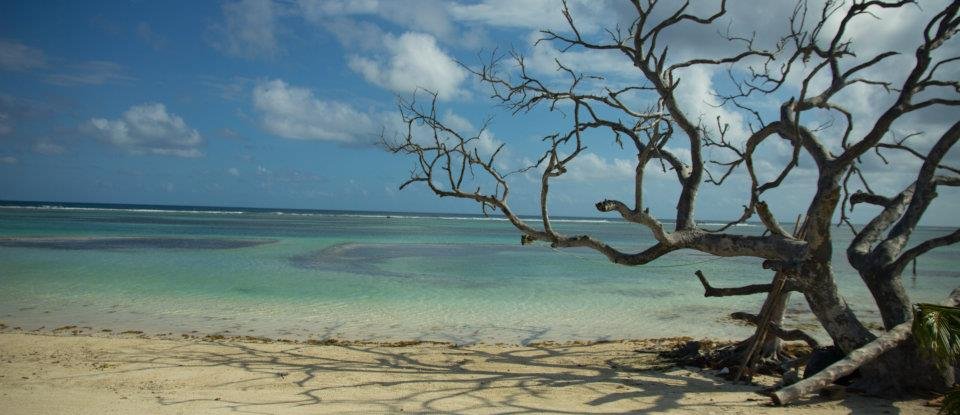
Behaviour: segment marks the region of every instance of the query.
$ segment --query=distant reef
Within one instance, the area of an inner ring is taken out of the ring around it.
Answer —
[[[257,246],[277,242],[273,239],[243,239],[221,238],[190,238],[158,237],[16,237],[12,238],[0,238],[0,246],[65,250],[112,250],[135,249],[233,249]]]

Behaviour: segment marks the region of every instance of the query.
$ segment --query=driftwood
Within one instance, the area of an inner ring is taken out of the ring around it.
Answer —
[[[897,346],[911,336],[912,320],[896,326],[883,335],[864,346],[852,352],[847,356],[814,375],[799,382],[776,391],[771,396],[775,405],[785,405],[806,395],[814,393],[832,384],[838,379],[852,373],[861,366],[871,361],[885,352]],[[960,303],[960,288],[956,288],[942,304],[946,306],[955,307]]]

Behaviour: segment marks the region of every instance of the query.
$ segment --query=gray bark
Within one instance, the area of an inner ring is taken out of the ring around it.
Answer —
[[[876,337],[859,321],[844,299],[840,296],[831,272],[829,263],[816,264],[805,272],[806,278],[815,289],[805,289],[803,293],[812,312],[830,336],[836,346],[840,348],[844,353],[848,353],[871,341]]]
[[[831,384],[838,379],[852,373],[862,366],[901,347],[906,341],[910,347],[911,326],[913,321],[907,321],[894,327],[883,335],[861,348],[850,352],[845,358],[831,365],[815,375],[775,392],[771,396],[775,404],[785,405],[801,397],[819,390]],[[875,379],[879,376],[894,377],[898,378],[912,375],[909,366],[910,362],[898,362],[901,364],[887,366],[884,371],[875,373],[868,379]],[[954,290],[942,304],[946,306],[955,307],[960,303],[960,288]],[[940,377],[940,369],[933,372],[919,373],[919,382]],[[952,377],[952,368],[944,370]],[[916,356],[915,344],[910,351]]]

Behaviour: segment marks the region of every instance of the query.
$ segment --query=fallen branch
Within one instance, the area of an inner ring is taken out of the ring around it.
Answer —
[[[799,382],[774,392],[771,397],[775,405],[785,405],[805,395],[814,393],[832,384],[841,377],[851,374],[861,366],[871,361],[885,352],[897,346],[911,336],[912,321],[907,321],[896,326],[878,338],[864,346],[852,352],[847,356],[814,375]],[[960,288],[956,288],[941,305],[955,307],[960,303]]]
[[[779,338],[786,341],[803,341],[812,348],[818,347],[819,343],[813,337],[799,329],[786,330],[774,322],[768,322],[768,329],[770,333]],[[743,312],[735,312],[730,315],[731,318],[748,322],[755,325],[759,324],[759,317],[755,315]]]

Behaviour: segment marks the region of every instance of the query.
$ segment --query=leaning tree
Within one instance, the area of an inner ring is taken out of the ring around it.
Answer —
[[[564,30],[543,30],[541,41],[556,45],[558,50],[625,55],[642,81],[625,85],[555,60],[564,82],[538,77],[519,53],[495,54],[478,66],[463,65],[492,90],[492,100],[520,116],[536,109],[563,112],[565,121],[560,130],[545,134],[542,157],[519,171],[539,176],[539,210],[536,220],[521,218],[508,202],[512,171],[505,171],[499,159],[502,146],[490,154],[477,150],[481,135],[456,130],[438,112],[436,97],[426,103],[401,99],[400,110],[407,129],[395,137],[383,137],[386,148],[416,160],[412,175],[401,187],[422,183],[438,196],[473,200],[486,212],[498,211],[520,231],[523,244],[540,241],[557,248],[583,247],[595,250],[616,264],[639,267],[676,250],[690,249],[722,257],[756,257],[775,273],[772,283],[726,289],[713,288],[698,271],[708,295],[770,294],[759,316],[740,316],[770,329],[772,334],[747,343],[776,359],[777,338],[792,334],[779,326],[788,292],[800,293],[838,350],[848,354],[877,338],[856,316],[837,288],[832,264],[834,223],[849,227],[855,235],[845,253],[872,294],[887,330],[911,319],[911,305],[900,275],[911,262],[929,250],[960,241],[960,231],[920,242],[910,239],[941,186],[960,185],[960,172],[944,162],[960,135],[960,118],[951,107],[960,106],[956,50],[949,42],[960,26],[960,2],[949,2],[912,30],[918,42],[901,51],[893,45],[856,45],[848,32],[870,33],[886,24],[877,12],[921,6],[916,1],[825,1],[815,7],[804,1],[786,7],[781,35],[764,41],[734,32],[755,22],[733,21],[723,0],[708,13],[693,12],[689,2],[660,4],[657,0],[635,0],[629,5],[635,16],[631,24],[588,33],[581,30],[566,4],[560,9],[568,24]],[[598,211],[618,214],[626,222],[648,228],[657,242],[637,252],[625,252],[592,235],[564,235],[551,224],[548,201],[552,181],[566,173],[572,162],[585,153],[586,144],[605,135],[637,158],[631,200],[603,200],[595,203]],[[914,364],[916,349],[908,342],[862,368],[861,388],[886,392],[951,385],[952,373],[929,364]],[[739,114],[745,125],[733,129],[722,117],[706,120],[677,95],[687,71],[704,69],[725,74],[724,88],[711,98],[729,114]],[[716,230],[699,225],[694,212],[702,185],[739,188],[747,196],[741,216]],[[645,204],[644,177],[653,167],[668,171],[680,188],[671,227],[652,215]],[[782,201],[777,192],[786,182],[815,181],[815,191],[806,203],[802,221],[790,232],[772,213]],[[724,55],[673,53],[670,42],[677,33],[703,33],[702,27],[720,26],[712,35],[730,41]],[[878,160],[891,160],[910,172],[909,185],[892,195],[873,191],[869,171]],[[881,90],[889,98],[869,109],[844,107],[853,94],[871,89]],[[853,225],[848,214],[857,206],[874,205],[879,212],[864,226]],[[757,219],[767,230],[761,235],[739,235],[731,226]],[[924,116],[946,124],[946,128],[903,132],[920,126]],[[759,149],[779,142],[787,157],[773,158]],[[800,162],[808,163],[806,176],[798,174]],[[776,162],[772,173],[760,167]]]

